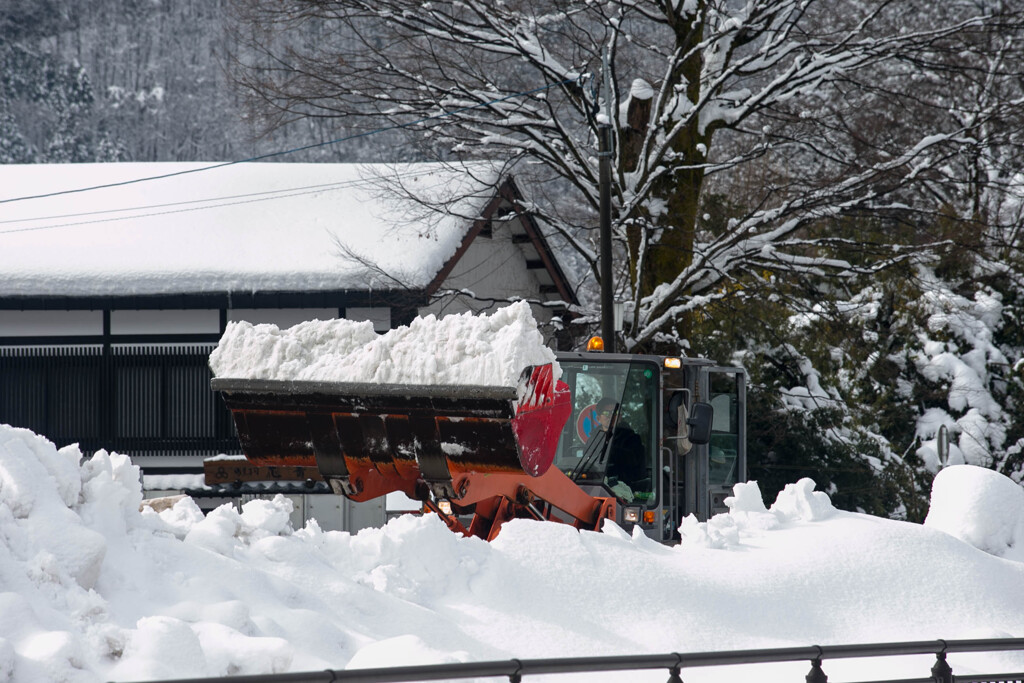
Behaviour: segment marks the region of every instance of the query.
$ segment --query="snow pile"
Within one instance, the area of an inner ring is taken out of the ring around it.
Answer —
[[[1024,562],[1024,488],[999,473],[984,468],[968,465],[956,465],[940,471],[933,483],[929,512],[925,525],[945,532],[981,550],[996,556]]]
[[[487,315],[475,316],[469,313],[438,318],[432,315],[414,319],[410,325],[395,328],[380,336],[375,333],[370,322],[339,320],[305,322],[284,330],[270,324],[230,323],[210,359],[210,366],[216,376],[233,378],[412,384],[421,385],[440,384],[514,386],[525,366],[554,363],[554,354],[546,345],[527,302],[518,302]]]
[[[92,683],[278,673],[500,659],[706,651],[824,644],[1014,636],[1024,633],[1024,563],[995,558],[937,529],[835,510],[809,479],[795,483],[767,510],[755,482],[736,486],[730,513],[686,530],[711,536],[713,530],[728,530],[729,543],[667,547],[607,522],[602,532],[579,532],[566,525],[515,520],[491,543],[452,534],[436,516],[406,515],[355,535],[321,529],[314,521],[295,531],[288,522],[292,504],[284,496],[219,508],[205,516],[189,497],[160,512],[142,507],[138,468],[122,455],[101,452],[83,462],[76,447],[60,449],[26,430],[0,425],[0,683]],[[967,468],[949,468],[940,479],[935,505],[962,510],[961,532],[989,547],[1006,535],[991,526],[993,510],[1021,519],[1019,490],[994,481],[975,485]],[[921,678],[930,660],[827,660],[825,667],[830,679]],[[807,674],[806,661],[747,669],[696,669],[683,672],[688,683],[715,683],[728,680],[791,681]],[[1021,670],[1024,655],[950,654],[955,673]],[[622,681],[622,673],[537,677],[535,683]],[[664,670],[632,673],[629,680],[664,682]],[[957,500],[957,490],[985,498],[984,508]]]
[[[139,471],[126,456],[101,451],[80,465],[82,454],[74,445],[57,450],[51,442],[24,429],[0,425],[0,682],[40,681],[83,682],[284,671],[292,663],[291,649],[278,637],[250,637],[245,604],[229,598],[228,585],[212,585],[213,593],[203,597],[204,574],[212,573],[235,550],[234,537],[250,542],[285,531],[288,502],[252,501],[241,516],[226,506],[205,518],[190,498],[160,514],[143,507]],[[231,575],[239,598],[260,587],[260,580],[245,582],[237,568]]]
[[[734,495],[724,501],[730,509],[729,514],[717,515],[706,523],[699,523],[693,514],[683,520],[680,530],[683,546],[723,549],[735,547],[741,544],[740,531],[751,529],[767,530],[776,529],[793,522],[813,522],[827,519],[837,512],[826,493],[814,491],[815,485],[812,479],[804,478],[793,484],[787,484],[769,511],[765,506],[757,482],[738,483],[734,487]]]
[[[29,575],[44,584],[50,582],[89,590],[95,585],[105,553],[105,542],[101,535],[85,527],[80,518],[68,508],[83,494],[83,477],[79,474],[78,461],[80,454],[75,448],[54,449],[52,445],[26,431],[0,425],[0,513],[0,523],[4,523],[3,547],[12,556],[21,557],[29,563]],[[51,486],[35,487],[33,481],[51,481]]]

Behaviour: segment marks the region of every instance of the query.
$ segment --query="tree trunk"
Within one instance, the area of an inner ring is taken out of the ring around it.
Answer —
[[[627,217],[632,219],[627,228],[631,283],[640,297],[650,296],[660,284],[673,281],[678,273],[692,263],[697,219],[704,177],[705,155],[710,143],[710,132],[701,135],[697,127],[698,117],[694,117],[693,122],[676,134],[670,145],[673,152],[684,161],[682,167],[656,181],[651,195],[664,201],[664,212],[654,217],[644,208],[643,215]],[[621,135],[620,173],[635,172],[642,159],[642,145],[651,122],[662,119],[664,111],[652,111],[652,99],[635,96],[638,89],[635,82],[627,110],[627,124]],[[683,25],[675,24],[677,50],[694,55],[683,61],[672,75],[673,83],[687,82],[686,96],[694,104],[700,98],[700,77],[703,65],[700,50],[692,50],[693,43],[700,40],[703,32],[698,25],[689,22]],[[679,339],[687,339],[693,325],[688,315],[675,321],[671,327]],[[675,343],[648,343],[638,350],[678,354],[679,350]],[[643,229],[661,229],[662,235],[641,254]],[[647,160],[650,166],[657,165],[657,160]]]

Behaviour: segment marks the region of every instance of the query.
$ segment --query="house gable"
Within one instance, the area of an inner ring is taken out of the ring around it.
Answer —
[[[542,304],[534,307],[536,316],[544,322],[554,313],[562,314],[568,306],[577,302],[569,283],[535,221],[523,208],[521,195],[513,179],[509,176],[502,183],[453,255],[426,288],[426,293],[435,299],[434,303],[420,310],[430,312],[458,312],[464,310],[483,310],[511,300],[523,299]]]

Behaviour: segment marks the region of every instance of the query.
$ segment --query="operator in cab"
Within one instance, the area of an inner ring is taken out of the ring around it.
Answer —
[[[632,487],[647,476],[644,449],[640,436],[627,424],[619,419],[619,406],[613,399],[605,397],[596,404],[596,422],[603,438],[594,438],[600,436],[595,432],[592,439],[599,442],[602,449],[608,448],[606,476]],[[610,445],[607,441],[610,435]]]

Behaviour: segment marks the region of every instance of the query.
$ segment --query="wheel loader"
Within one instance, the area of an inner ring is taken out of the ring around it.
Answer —
[[[638,527],[649,537],[668,544],[677,539],[681,519],[693,513],[700,521],[726,509],[724,503],[734,484],[745,479],[745,376],[741,368],[719,366],[706,359],[582,351],[556,353],[560,378],[551,364],[525,368],[517,386],[404,385],[213,378],[211,388],[220,393],[232,414],[243,454],[255,466],[316,467],[333,492],[359,502],[399,491],[441,516],[453,531],[492,540],[504,522],[518,518],[556,521],[595,531],[609,518],[629,532]]]

